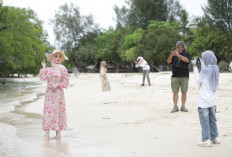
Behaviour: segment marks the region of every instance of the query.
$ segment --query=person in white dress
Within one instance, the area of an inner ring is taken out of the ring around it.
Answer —
[[[229,71],[232,72],[232,60],[229,65]]]
[[[106,62],[104,61],[102,61],[100,67],[100,76],[102,84],[102,91],[109,91],[110,90],[110,86],[109,81],[107,77],[107,73]]]

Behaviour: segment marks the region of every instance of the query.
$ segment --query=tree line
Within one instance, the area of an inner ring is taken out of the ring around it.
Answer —
[[[166,60],[170,52],[171,48],[175,46],[176,41],[182,40],[186,43],[188,52],[193,56],[199,56],[204,50],[212,50],[217,57],[220,65],[226,66],[232,57],[232,1],[228,0],[221,1],[213,0],[208,0],[208,4],[202,7],[204,15],[200,17],[189,17],[188,11],[184,9],[178,0],[126,0],[126,5],[121,7],[114,6],[116,24],[115,28],[102,29],[95,23],[92,15],[85,16],[81,16],[78,6],[71,3],[60,6],[51,22],[53,23],[56,41],[56,48],[63,49],[69,58],[64,64],[69,68],[77,67],[80,71],[85,71],[88,65],[94,65],[98,67],[101,60],[105,60],[114,63],[125,63],[133,67],[136,56],[142,56],[146,59],[153,65],[166,65]],[[0,28],[5,27],[8,29],[3,29],[0,33],[0,73],[3,75],[32,73],[30,74],[37,74],[40,67],[41,60],[45,57],[45,53],[51,53],[54,48],[47,40],[47,33],[43,30],[42,23],[33,10],[4,6],[0,0]]]
[[[179,39],[183,41],[187,44],[187,50],[193,56],[199,56],[204,50],[212,50],[217,57],[220,65],[227,67],[232,57],[232,31],[231,27],[232,19],[232,1],[228,0],[221,1],[213,0],[208,0],[208,4],[202,7],[204,14],[202,17],[189,17],[188,11],[184,9],[178,0],[126,0],[126,5],[122,7],[114,6],[116,26],[115,28],[101,29],[94,21],[92,16],[81,16],[77,6],[73,4],[65,4],[59,8],[56,15],[53,20],[57,40],[61,48],[65,50],[71,60],[66,66],[74,66],[84,70],[89,64],[97,65],[102,59],[110,62],[117,63],[123,62],[128,64],[132,67],[135,60],[138,56],[142,56],[146,59],[153,65],[165,65],[171,49]]]
[[[37,15],[33,10],[29,9],[4,6],[2,0],[0,0],[0,28],[2,28],[0,32],[0,77],[7,76],[11,76],[14,74],[22,75],[20,74],[37,74],[41,66],[39,66],[42,58],[45,58],[45,52],[49,51],[52,47],[47,40],[47,33],[43,30],[42,25],[42,21],[38,19]]]

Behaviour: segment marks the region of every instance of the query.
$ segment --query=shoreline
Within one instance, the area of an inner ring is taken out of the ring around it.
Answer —
[[[18,78],[16,82],[24,82],[28,83],[30,84],[29,85],[23,85],[22,89],[21,87],[14,89],[10,89],[17,93],[16,94],[12,94],[12,96],[16,96],[11,98],[16,103],[10,103],[10,101],[4,106],[11,106],[11,109],[1,113],[0,118],[0,128],[3,132],[0,136],[0,149],[3,151],[0,151],[0,156],[26,156],[34,156],[33,154],[36,152],[40,154],[41,154],[37,147],[30,144],[29,144],[27,140],[25,140],[25,135],[21,134],[24,133],[23,128],[27,127],[31,120],[31,118],[36,119],[41,119],[41,116],[35,113],[30,113],[24,112],[22,108],[26,106],[27,105],[31,105],[35,102],[34,101],[40,98],[39,94],[36,93],[36,91],[39,87],[37,85],[35,86],[30,85],[31,82],[35,81],[33,80],[27,79],[27,81],[23,80],[18,80]],[[31,149],[36,151],[35,152],[27,151]]]

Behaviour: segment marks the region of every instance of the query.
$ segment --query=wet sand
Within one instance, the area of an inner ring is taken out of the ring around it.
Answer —
[[[232,147],[232,102],[232,73],[220,73],[220,85],[218,91],[218,111],[217,115],[219,132],[222,144],[218,145],[214,145],[210,148],[202,148],[197,146],[197,142],[201,140],[201,131],[197,109],[197,102],[198,86],[195,84],[192,72],[190,76],[188,96],[186,106],[189,110],[189,113],[180,112],[171,114],[172,104],[172,96],[170,84],[171,72],[164,72],[160,73],[152,73],[150,75],[152,86],[140,87],[142,78],[142,74],[108,74],[112,91],[102,93],[99,74],[81,74],[76,78],[70,75],[70,87],[65,91],[67,108],[68,124],[68,129],[62,132],[62,140],[45,140],[41,128],[41,122],[44,94],[46,86],[33,89],[30,93],[36,93],[36,97],[28,101],[23,101],[12,111],[0,115],[0,128],[4,136],[0,135],[0,156],[7,156],[44,156],[51,157],[49,156],[92,157],[152,157],[156,156],[175,157],[185,156],[186,157],[205,156],[218,157],[216,156],[232,157],[231,145]],[[30,78],[26,80],[39,81],[38,78]],[[55,136],[54,131],[51,136]],[[179,100],[178,105],[181,105]]]

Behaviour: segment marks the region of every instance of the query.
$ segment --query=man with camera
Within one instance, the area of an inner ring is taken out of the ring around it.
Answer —
[[[189,53],[185,51],[185,45],[183,41],[178,41],[176,44],[176,48],[173,48],[170,55],[167,60],[167,63],[170,64],[172,63],[172,70],[171,85],[173,94],[173,98],[174,106],[172,110],[171,109],[171,113],[178,112],[179,110],[178,105],[177,107],[178,98],[178,94],[180,87],[181,89],[182,95],[181,97],[182,105],[180,110],[184,112],[188,112],[187,108],[185,106],[187,96],[186,94],[188,89],[189,73],[189,66],[188,68],[189,62],[191,57]]]

